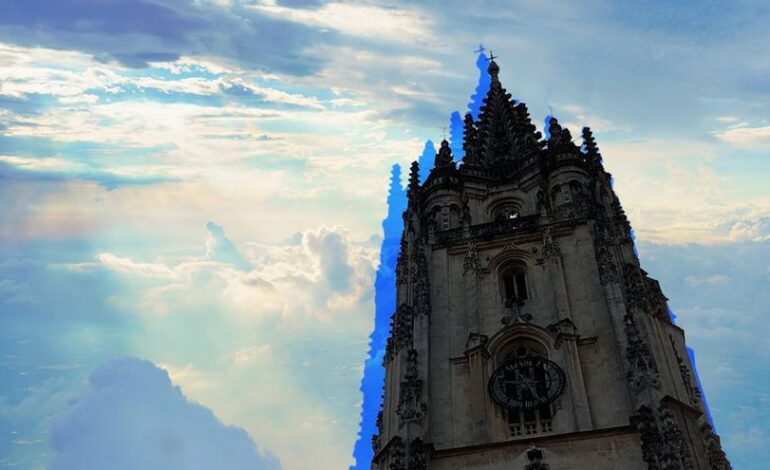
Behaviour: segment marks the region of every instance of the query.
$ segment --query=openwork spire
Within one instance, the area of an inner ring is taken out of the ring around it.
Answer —
[[[526,106],[522,103],[516,103],[502,85],[499,79],[500,68],[492,56],[489,62],[488,71],[491,78],[490,88],[485,99],[477,123],[466,115],[465,126],[465,142],[466,164],[488,167],[511,164],[537,150],[539,146],[540,135],[532,124]]]

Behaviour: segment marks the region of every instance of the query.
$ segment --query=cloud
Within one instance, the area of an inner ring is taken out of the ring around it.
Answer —
[[[344,227],[322,227],[301,232],[287,242],[237,244],[225,236],[229,231],[214,223],[208,225],[207,255],[199,248],[183,252],[145,254],[146,263],[122,254],[99,255],[93,265],[77,261],[71,269],[61,269],[73,277],[103,273],[122,281],[121,288],[109,293],[109,306],[143,325],[141,339],[135,346],[168,371],[174,382],[183,386],[186,395],[209,406],[218,416],[249,431],[259,443],[274,452],[288,468],[315,468],[317,455],[325,455],[325,468],[347,468],[351,461],[350,452],[356,436],[359,400],[358,385],[367,346],[366,335],[371,325],[374,269],[378,257],[376,243],[352,241]],[[232,401],[232,390],[250,389],[248,397]],[[165,348],[168,338],[174,338],[176,348]],[[234,257],[233,262],[220,258],[225,252]],[[250,267],[235,267],[243,259]]]
[[[770,216],[766,216],[764,217],[758,217],[735,222],[729,229],[729,238],[736,241],[765,241],[770,240]]]
[[[238,269],[246,271],[250,270],[253,266],[248,262],[238,250],[230,239],[225,236],[223,227],[209,221],[206,226],[208,233],[208,237],[206,243],[206,256],[209,260],[221,262],[229,264]]]
[[[93,0],[84,1],[64,0],[51,3],[45,0],[31,0],[6,6],[0,19],[0,40],[26,46],[40,46],[68,50],[80,50],[91,54],[105,63],[116,61],[124,66],[138,68],[145,67],[154,62],[170,62],[182,56],[211,56],[238,61],[250,67],[276,72],[301,75],[316,71],[322,61],[304,52],[308,45],[330,37],[303,25],[265,16],[238,3],[173,0],[164,3],[147,0],[115,0],[108,2]]]
[[[709,276],[705,277],[693,276],[688,276],[684,278],[688,285],[695,286],[706,285],[723,284],[729,281],[730,279],[728,276],[719,274]]]
[[[387,8],[371,4],[367,5],[361,5],[346,3],[331,2],[314,9],[300,8],[288,8],[277,5],[259,4],[252,6],[255,10],[268,15],[289,20],[297,23],[316,27],[329,28],[345,34],[367,38],[373,38],[401,42],[423,41],[431,38],[431,31],[432,22],[429,16],[415,8],[405,9],[394,7]]]
[[[104,363],[90,376],[88,389],[75,399],[68,410],[54,421],[51,434],[51,443],[56,452],[49,468],[53,470],[100,470],[105,469],[188,470],[221,468],[231,470],[280,469],[280,464],[271,454],[259,452],[255,443],[244,429],[224,425],[209,409],[187,400],[179,388],[173,385],[167,373],[150,362],[133,358],[121,358]]]
[[[145,174],[134,174],[128,169],[113,171],[91,169],[73,162],[57,158],[34,158],[0,155],[0,178],[25,182],[38,182],[61,183],[69,181],[92,181],[107,190],[112,190],[126,186],[140,186],[174,182],[178,182],[179,178],[159,175]]]
[[[714,131],[712,134],[719,140],[725,143],[741,147],[748,147],[758,145],[765,145],[770,144],[770,126],[756,127],[742,126],[738,126],[719,131]]]

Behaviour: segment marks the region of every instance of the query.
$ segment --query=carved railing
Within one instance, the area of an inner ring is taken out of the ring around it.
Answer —
[[[514,231],[536,228],[538,225],[539,214],[518,217],[517,218],[501,220],[483,224],[470,225],[470,238],[483,237],[490,237],[495,235],[508,233]],[[464,229],[460,227],[452,229],[436,232],[435,237],[435,243],[439,244],[448,242],[463,238],[464,234]]]

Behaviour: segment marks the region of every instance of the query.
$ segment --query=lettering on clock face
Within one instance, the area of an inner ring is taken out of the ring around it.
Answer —
[[[498,404],[512,411],[520,411],[531,410],[544,407],[553,402],[563,391],[566,380],[564,373],[553,361],[537,355],[513,358],[501,366],[492,374],[488,386],[491,397]]]

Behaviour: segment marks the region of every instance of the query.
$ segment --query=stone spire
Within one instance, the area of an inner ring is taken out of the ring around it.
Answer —
[[[514,101],[499,80],[499,67],[492,56],[489,63],[488,70],[491,80],[490,87],[481,110],[478,122],[472,127],[466,117],[466,137],[474,133],[469,131],[475,127],[475,142],[466,142],[466,154],[476,152],[472,157],[471,162],[475,158],[485,167],[509,164],[527,156],[538,149],[540,134],[531,123],[526,105]]]
[[[408,196],[410,200],[413,199],[419,189],[420,185],[420,175],[419,170],[420,170],[418,162],[414,161],[411,165],[410,170],[410,174],[408,188]]]
[[[463,163],[466,165],[475,166],[480,164],[480,157],[478,149],[478,133],[471,113],[466,113],[464,120],[464,127],[463,146],[464,152]]]
[[[491,79],[490,88],[482,106],[478,124],[480,149],[482,153],[482,161],[486,166],[504,163],[512,158],[514,150],[514,139],[515,117],[514,106],[511,100],[511,96],[504,88],[499,80],[499,67],[493,59],[489,63],[488,69]]]
[[[559,124],[557,118],[551,117],[549,121],[549,127],[548,129],[549,137],[547,142],[549,150],[556,151],[562,150],[571,151],[576,150],[570,131]]]
[[[595,169],[602,169],[602,157],[594,138],[592,132],[589,127],[583,127],[582,131],[583,143],[583,151],[591,167]]]

